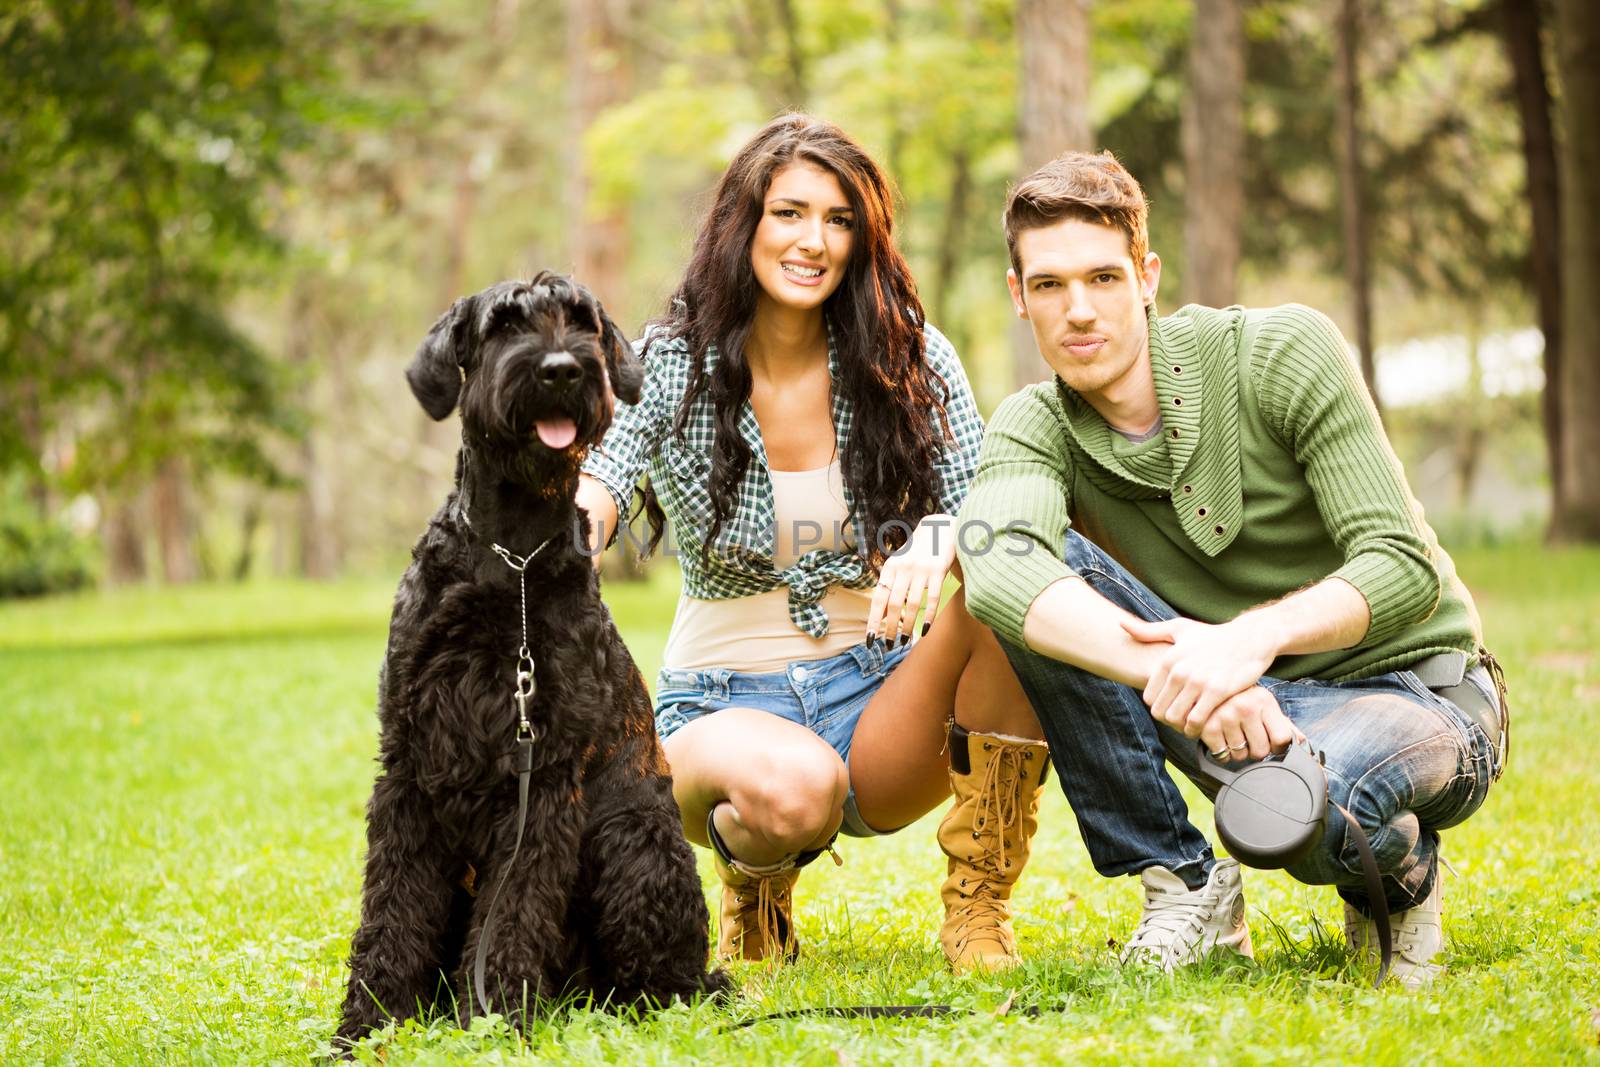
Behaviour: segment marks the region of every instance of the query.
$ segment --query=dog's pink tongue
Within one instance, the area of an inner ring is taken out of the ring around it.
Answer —
[[[541,442],[548,447],[555,450],[565,449],[572,444],[576,437],[577,429],[573,420],[569,418],[538,419],[535,424],[536,432]]]

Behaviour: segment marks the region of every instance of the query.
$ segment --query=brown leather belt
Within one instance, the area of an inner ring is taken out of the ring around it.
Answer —
[[[1405,668],[1415,674],[1424,687],[1455,706],[1471,721],[1478,725],[1499,755],[1495,778],[1504,773],[1509,749],[1509,716],[1503,672],[1491,653],[1480,646],[1474,663],[1465,652],[1457,651],[1435,654]],[[1480,667],[1486,671],[1498,699],[1491,701],[1479,687],[1466,678],[1467,672]]]

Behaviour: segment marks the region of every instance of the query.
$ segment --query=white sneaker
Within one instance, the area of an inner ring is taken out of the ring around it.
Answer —
[[[1225,949],[1253,959],[1253,949],[1246,919],[1241,875],[1237,859],[1217,860],[1204,887],[1191,891],[1178,876],[1160,866],[1145,869],[1140,876],[1146,895],[1141,921],[1122,952],[1122,962],[1155,965],[1166,971],[1198,961],[1214,950]]]
[[[1443,870],[1435,872],[1433,886],[1428,897],[1420,904],[1391,916],[1393,958],[1389,975],[1411,992],[1427,988],[1444,970],[1444,966],[1433,961],[1443,948],[1442,925],[1442,892]],[[1375,922],[1347,903],[1344,907],[1344,930],[1348,949],[1368,962],[1375,963],[1381,958]]]

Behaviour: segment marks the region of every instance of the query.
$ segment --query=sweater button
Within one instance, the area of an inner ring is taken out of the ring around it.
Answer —
[[[1208,508],[1204,506],[1201,506],[1196,509],[1197,516],[1203,518],[1208,514]]]
[[[1225,529],[1223,525],[1219,524],[1214,527],[1214,535],[1219,537],[1225,534]]]
[[[1172,404],[1176,407],[1181,407],[1183,402],[1181,397],[1174,397],[1172,400]]]
[[[1175,364],[1171,369],[1174,375],[1181,375],[1183,368]]]
[[[1171,428],[1169,431],[1169,435],[1172,439],[1177,440],[1180,436],[1180,431],[1176,428]]]
[[[1189,484],[1182,485],[1182,492],[1187,495],[1188,494],[1192,494],[1193,490],[1193,486]]]

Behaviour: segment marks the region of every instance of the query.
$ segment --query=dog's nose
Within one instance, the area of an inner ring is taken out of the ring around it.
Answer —
[[[575,385],[582,377],[582,368],[576,359],[567,352],[555,352],[546,355],[541,361],[536,372],[539,381],[547,387],[559,391],[563,391]]]

